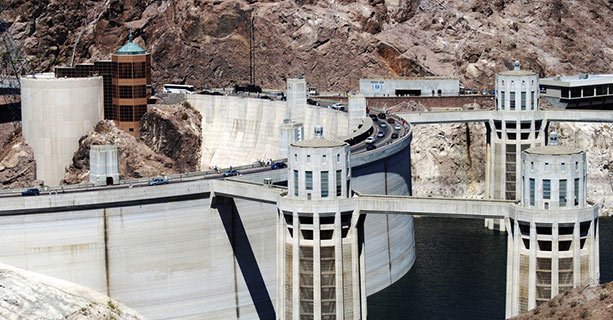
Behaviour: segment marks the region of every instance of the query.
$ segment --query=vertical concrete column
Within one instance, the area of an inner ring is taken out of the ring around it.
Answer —
[[[292,270],[292,320],[300,320],[300,267],[299,269],[300,261],[300,231],[299,216],[297,212],[293,210],[293,231]]]
[[[348,99],[348,104],[349,122],[347,134],[351,134],[355,130],[356,130],[366,116],[366,101],[364,95],[360,94],[350,95]]]
[[[316,212],[314,212],[313,217],[313,290],[313,306],[314,310],[313,311],[315,320],[321,320],[321,260],[320,247],[321,249],[320,231],[319,214]]]
[[[536,264],[537,260],[536,258],[538,245],[537,242],[536,224],[532,221],[530,224],[530,239],[529,262],[528,290],[528,310],[533,309],[536,305]]]
[[[552,253],[551,264],[551,297],[556,296],[559,292],[559,232],[558,223],[552,223],[552,248],[551,255]]]
[[[285,248],[287,239],[286,238],[286,229],[284,215],[281,210],[277,210],[276,241],[277,239],[276,252],[276,262],[275,275],[277,286],[276,284],[275,292],[277,311],[276,309],[277,319],[283,319],[285,315],[285,296],[286,292],[282,289],[285,288]]]
[[[510,314],[513,314],[512,307],[517,304],[512,302],[515,295],[516,285],[520,282],[515,279],[516,277],[516,272],[517,268],[514,267],[517,259],[519,256],[516,246],[517,239],[518,237],[517,233],[508,232],[507,237],[507,259],[506,282],[506,302],[505,317],[509,317]],[[517,230],[517,228],[512,228],[510,224],[515,222],[510,220],[512,219],[506,218],[507,230]]]
[[[336,288],[341,288],[335,291],[336,299],[336,313],[337,319],[342,319],[344,312],[343,308],[344,304],[344,294],[342,288],[344,287],[343,282],[343,262],[342,237],[341,214],[340,210],[335,211],[334,229],[334,233],[333,233],[335,249],[335,260]]]
[[[580,245],[580,222],[576,221],[574,225],[573,236],[573,277],[574,287],[581,287],[581,272],[580,264],[581,266]]]

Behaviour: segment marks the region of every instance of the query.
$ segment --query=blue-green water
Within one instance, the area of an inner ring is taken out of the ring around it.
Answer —
[[[416,261],[414,267],[405,276],[390,287],[368,298],[368,320],[386,319],[504,319],[505,307],[506,265],[506,234],[484,229],[482,220],[415,218]],[[600,229],[601,282],[613,281],[613,218],[600,218]]]

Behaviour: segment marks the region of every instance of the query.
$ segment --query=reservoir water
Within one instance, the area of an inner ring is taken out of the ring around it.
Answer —
[[[390,287],[368,298],[368,320],[385,319],[504,319],[505,307],[506,267],[506,234],[484,228],[482,220],[461,219],[415,218],[416,261],[413,268],[402,278]],[[600,218],[600,283],[613,281],[613,218]]]

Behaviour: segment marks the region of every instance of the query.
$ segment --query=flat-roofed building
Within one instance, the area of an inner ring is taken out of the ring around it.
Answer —
[[[408,96],[458,96],[460,87],[459,78],[443,77],[416,77],[414,78],[376,78],[360,79],[359,83],[360,93],[367,97],[385,97]]]
[[[567,109],[576,109],[580,108],[591,109],[600,109],[613,110],[613,74],[581,74],[570,76],[559,76],[539,79],[540,96],[544,98],[556,108]]]

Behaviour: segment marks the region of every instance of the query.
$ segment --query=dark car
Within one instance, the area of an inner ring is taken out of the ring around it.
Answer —
[[[394,124],[395,122],[396,121],[392,118],[388,118],[387,121],[388,124]]]
[[[285,168],[288,166],[283,162],[276,162],[271,165],[271,169],[274,170]]]
[[[380,113],[376,116],[380,119],[386,119],[386,114],[384,113]]]
[[[308,98],[307,99],[307,104],[312,105],[319,106],[319,102],[316,101],[312,99]]]
[[[149,180],[148,185],[151,186],[166,184],[168,183],[168,179],[165,177],[156,177]]]
[[[366,148],[366,150],[371,151],[369,150],[373,150],[377,148],[376,145],[372,144],[368,144]]]
[[[223,177],[239,176],[240,174],[240,172],[236,170],[228,170],[223,173]]]
[[[398,133],[394,132],[393,134],[392,132],[391,138],[393,139],[397,139],[399,137]]]
[[[40,192],[38,188],[29,188],[22,192],[21,191],[21,195],[24,196],[37,196],[41,193]]]
[[[377,115],[373,114],[369,114],[369,117],[374,121],[378,121]]]

